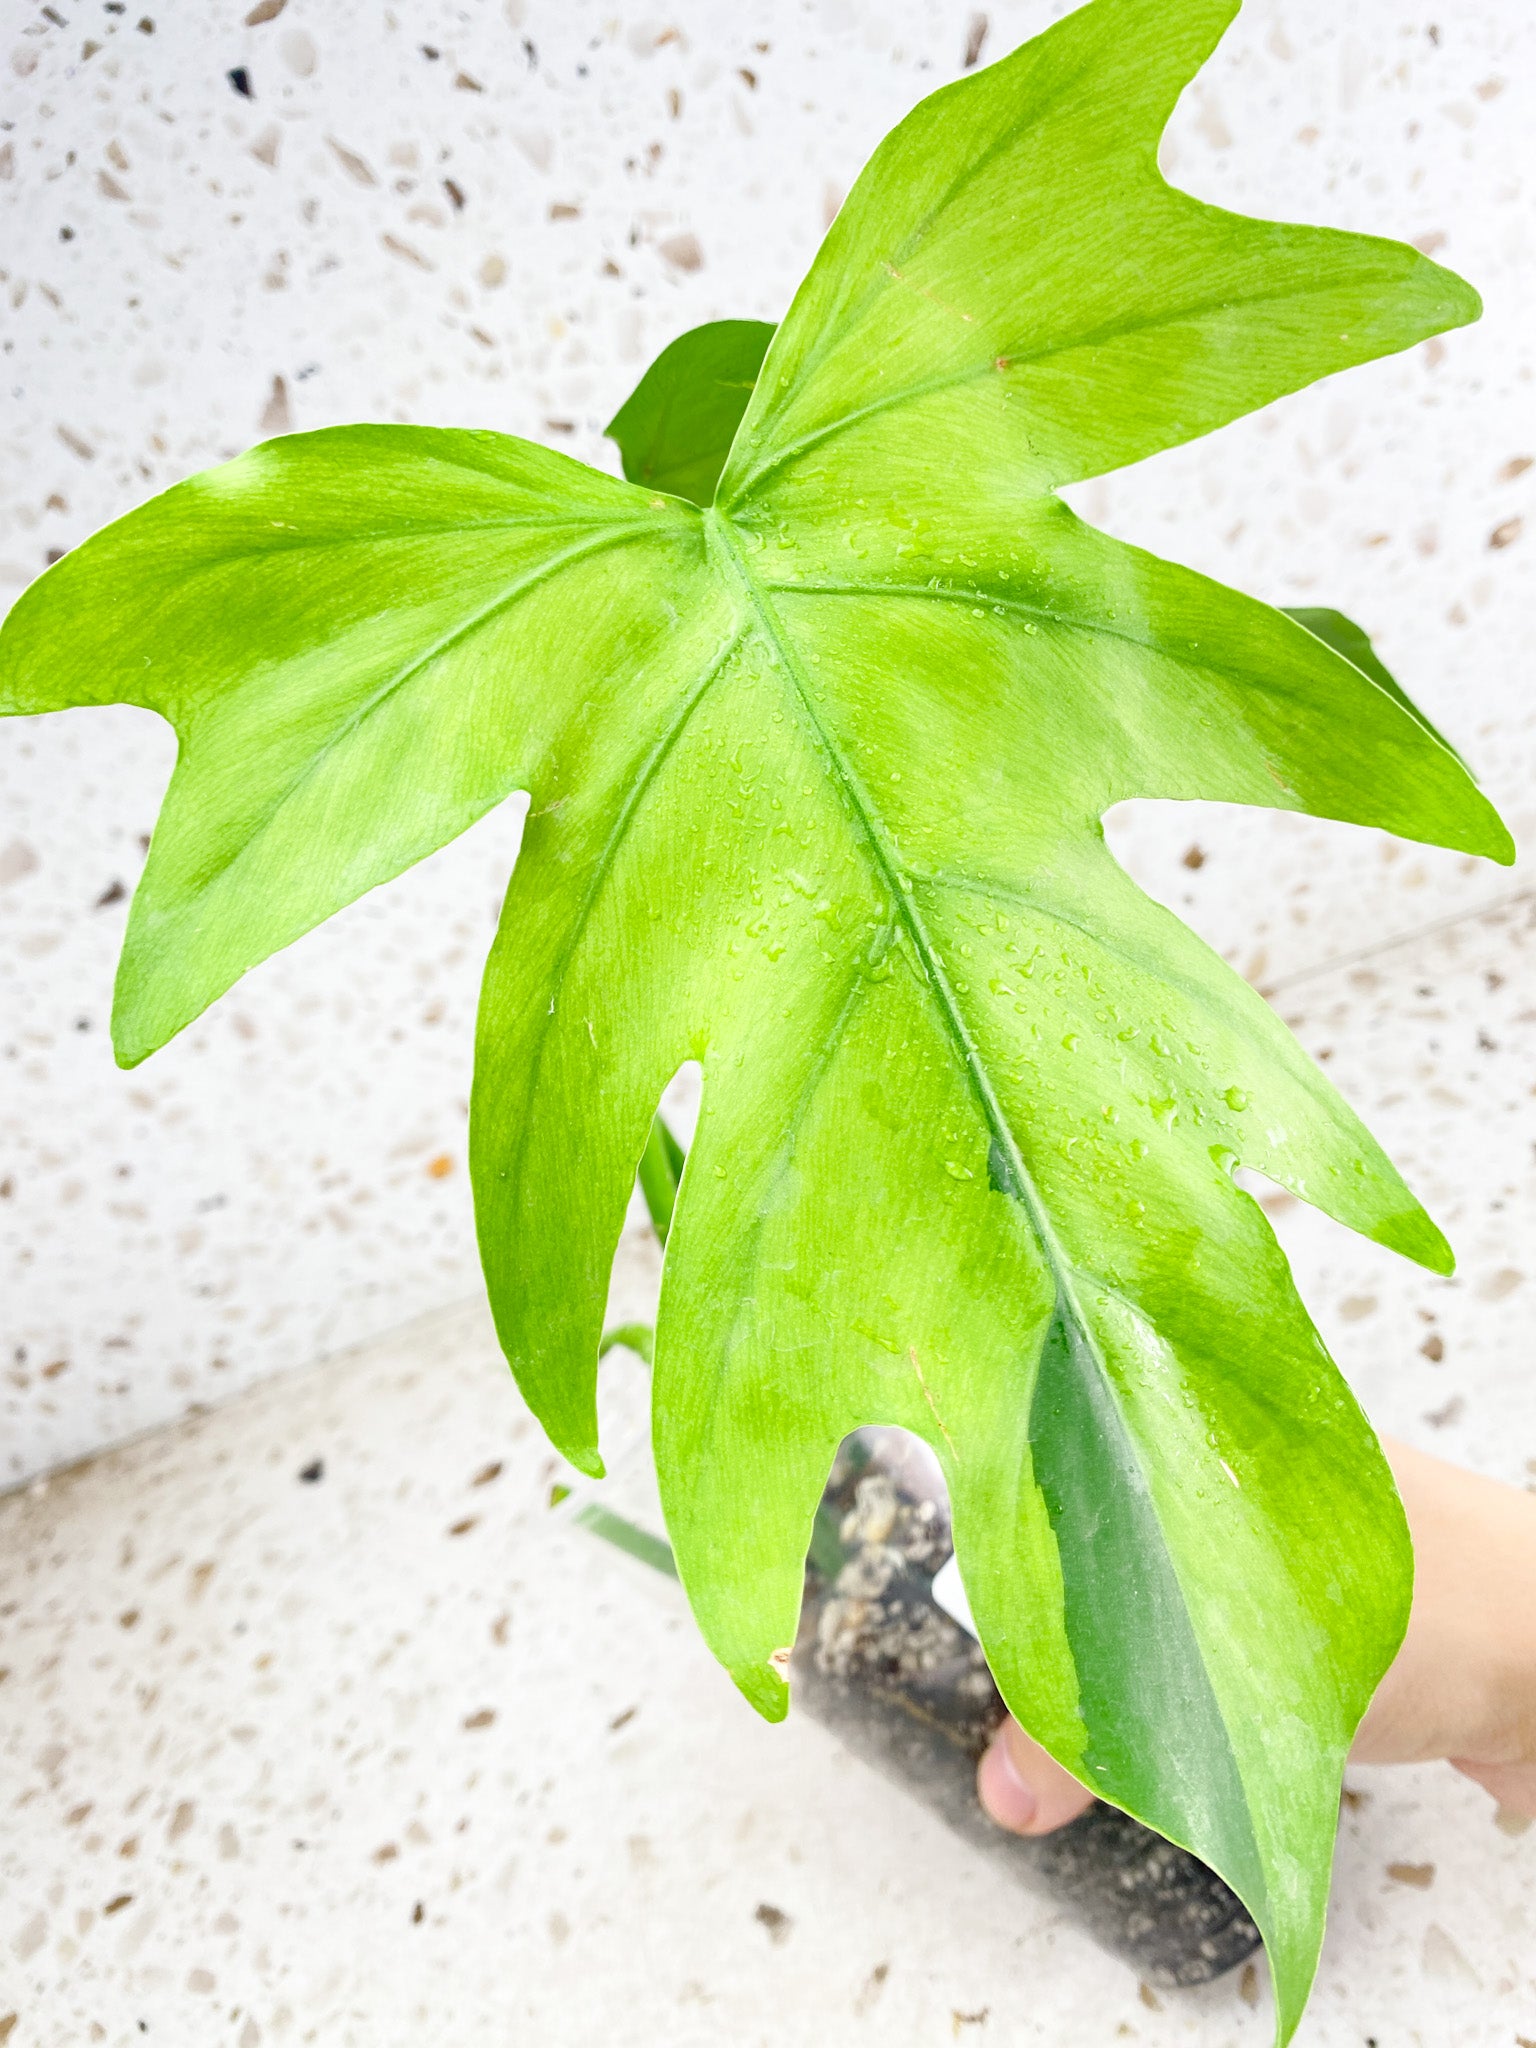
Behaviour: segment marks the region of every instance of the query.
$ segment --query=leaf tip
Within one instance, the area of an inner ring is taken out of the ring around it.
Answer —
[[[137,1028],[130,1013],[119,1003],[114,1007],[110,1027],[114,1061],[119,1070],[130,1071],[140,1065],[158,1049],[163,1040],[151,1040]]]
[[[1423,1209],[1416,1206],[1386,1219],[1373,1234],[1378,1242],[1442,1277],[1448,1277],[1454,1272],[1456,1263],[1454,1251],[1443,1233]]]
[[[1518,851],[1514,838],[1502,819],[1490,804],[1484,841],[1475,850],[1499,865],[1508,867],[1516,862]]]
[[[1442,266],[1430,263],[1430,268],[1436,273],[1436,282],[1445,295],[1447,328],[1472,324],[1482,317],[1484,307],[1481,295],[1472,284],[1457,273]]]
[[[564,1443],[558,1447],[569,1462],[588,1479],[600,1480],[606,1477],[606,1465],[595,1443]]]
[[[785,1678],[790,1656],[788,1648],[774,1652],[769,1659],[731,1667],[731,1676],[738,1689],[755,1711],[771,1724],[781,1722],[786,1718],[789,1701],[789,1689]]]

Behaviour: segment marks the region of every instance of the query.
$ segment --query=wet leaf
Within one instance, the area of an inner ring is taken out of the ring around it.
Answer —
[[[1056,490],[1190,439],[1304,385],[1476,317],[1475,293],[1407,245],[1232,215],[1168,187],[1155,168],[1159,129],[1234,11],[1233,0],[1094,0],[1019,50],[925,100],[883,143],[841,210],[736,416],[764,331],[678,342],[614,421],[632,483],[503,435],[373,425],[288,436],[175,488],[64,557],[21,597],[0,639],[0,711],[126,701],[156,708],[177,727],[180,757],[129,918],[113,1027],[126,1066],[163,1044],[253,965],[524,789],[532,806],[484,985],[470,1135],[480,1236],[499,1333],[525,1394],[566,1456],[599,1471],[594,1391],[611,1259],[663,1086],[687,1058],[704,1070],[699,1126],[669,1225],[653,1384],[658,1473],[677,1567],[708,1641],[763,1713],[785,1710],[775,1649],[793,1638],[815,1505],[837,1441],[867,1420],[915,1429],[944,1461],[968,1599],[1003,1694],[1018,1719],[1085,1783],[1210,1861],[1243,1897],[1269,1943],[1282,2037],[1295,2028],[1320,1941],[1343,1755],[1408,1612],[1408,1538],[1384,1460],[1307,1317],[1261,1210],[1232,1179],[1239,1161],[1375,1240],[1446,1272],[1449,1250],[1388,1161],[1256,994],[1117,868],[1099,820],[1133,794],[1275,806],[1508,860],[1510,839],[1454,754],[1330,616],[1291,617],[1095,532]]]

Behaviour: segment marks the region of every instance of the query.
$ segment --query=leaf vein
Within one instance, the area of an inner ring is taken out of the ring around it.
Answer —
[[[541,563],[394,673],[370,695],[306,762],[301,770],[266,807],[245,837],[209,870],[197,876],[199,893],[205,891],[235,867],[293,797],[316,775],[335,750],[353,736],[377,710],[426,667],[479,630],[536,585],[586,557],[620,545],[635,537],[630,531],[608,532],[598,539],[576,544]]]

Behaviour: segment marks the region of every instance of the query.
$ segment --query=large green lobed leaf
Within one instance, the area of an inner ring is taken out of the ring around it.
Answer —
[[[1289,390],[1476,316],[1471,290],[1404,245],[1228,215],[1167,187],[1154,162],[1162,122],[1234,10],[1232,0],[1095,0],[1009,58],[927,99],[875,153],[777,332],[732,439],[767,330],[744,322],[679,343],[613,422],[637,486],[501,435],[363,426],[283,439],[175,488],[68,556],[24,595],[0,637],[0,711],[136,701],[173,721],[181,752],[128,926],[113,1022],[124,1065],[160,1046],[253,964],[524,788],[532,807],[484,985],[471,1130],[481,1248],[501,1339],[525,1394],[564,1453],[597,1472],[594,1383],[611,1256],[660,1090],[683,1059],[703,1063],[703,1107],[669,1235],[656,1343],[654,1442],[676,1563],[704,1633],[751,1701],[777,1716],[814,1506],[839,1437],[865,1421],[903,1423],[934,1444],[950,1482],[965,1586],[1001,1689],[1017,1717],[1087,1784],[1210,1860],[1247,1900],[1270,1946],[1282,2037],[1298,2020],[1320,1940],[1343,1754],[1407,1618],[1410,1550],[1385,1462],[1307,1317],[1260,1209],[1232,1180],[1241,1161],[1377,1241],[1446,1272],[1450,1252],[1391,1165],[1257,996],[1114,864],[1099,820],[1125,796],[1226,799],[1336,817],[1506,861],[1510,839],[1462,765],[1336,613],[1289,617],[1084,526],[1052,490],[1205,432]]]

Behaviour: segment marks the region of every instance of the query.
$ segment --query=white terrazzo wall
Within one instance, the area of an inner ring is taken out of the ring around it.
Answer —
[[[672,0],[658,12],[587,0],[365,3],[0,4],[0,590],[8,600],[59,551],[160,488],[273,432],[363,418],[503,427],[611,464],[599,429],[655,350],[689,325],[719,315],[778,316],[869,147],[920,95],[956,73],[981,16],[953,0]],[[105,1036],[113,957],[171,756],[170,732],[147,714],[122,709],[0,724],[0,1481],[24,1477],[477,1289],[462,1147],[475,984],[517,834],[517,805],[257,972],[146,1068],[119,1074]],[[1510,0],[1253,0],[1175,119],[1165,163],[1178,183],[1236,207],[1411,237],[1474,279],[1488,302],[1485,323],[1281,404],[1260,418],[1075,494],[1081,510],[1120,533],[1277,601],[1335,603],[1361,619],[1410,690],[1471,756],[1523,839],[1536,832],[1536,739],[1525,679],[1536,440],[1530,135],[1536,131],[1536,17]],[[1210,807],[1128,806],[1113,831],[1131,867],[1264,986],[1282,986],[1414,929],[1516,896],[1522,877],[1344,829]],[[1067,11],[1044,0],[991,5],[984,58]],[[1342,1076],[1370,1110],[1369,1074]]]

